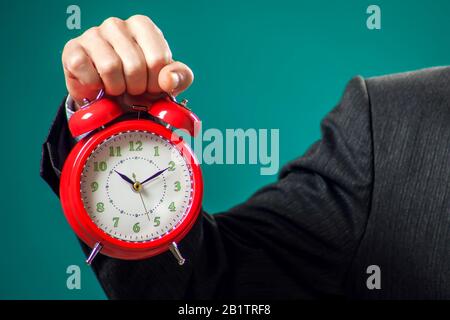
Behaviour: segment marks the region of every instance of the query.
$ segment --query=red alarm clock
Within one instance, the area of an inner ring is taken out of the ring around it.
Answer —
[[[187,143],[171,129],[175,128],[184,130],[195,136],[201,120],[182,103],[169,96],[143,106],[131,106],[127,109],[120,106],[112,100],[99,95],[95,101],[88,102],[69,119],[69,129],[74,137],[86,134],[71,151],[63,167],[60,183],[60,198],[65,216],[78,237],[92,249],[87,261],[89,265],[99,252],[111,257],[130,260],[147,258],[171,250],[181,266],[185,261],[177,247],[177,243],[186,235],[193,225],[200,211],[203,191],[202,175],[198,161]],[[125,113],[136,113],[133,119],[123,117],[119,119]],[[143,111],[151,116],[144,120],[139,116]]]

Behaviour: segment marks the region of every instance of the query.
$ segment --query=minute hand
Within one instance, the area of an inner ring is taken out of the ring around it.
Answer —
[[[166,171],[169,168],[165,168],[165,169],[159,171],[154,174],[142,182],[140,183],[143,184],[144,184],[149,181],[157,177]]]

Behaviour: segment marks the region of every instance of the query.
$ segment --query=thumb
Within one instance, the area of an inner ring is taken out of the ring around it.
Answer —
[[[162,90],[173,95],[176,95],[185,90],[192,84],[194,77],[192,70],[186,65],[182,63],[177,61],[169,64],[162,68],[159,74],[158,79],[158,84]]]

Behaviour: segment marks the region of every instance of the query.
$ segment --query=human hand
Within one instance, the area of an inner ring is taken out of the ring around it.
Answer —
[[[107,19],[99,26],[93,27],[85,31],[82,35],[67,42],[62,53],[62,61],[68,92],[78,105],[82,105],[84,97],[90,100],[95,98],[100,89],[104,89],[107,95],[112,96],[128,104],[138,103],[159,96],[165,92],[176,95],[185,90],[193,82],[193,73],[187,65],[172,59],[172,55],[168,44],[159,28],[148,17],[141,15],[135,15],[125,20],[111,17]]]

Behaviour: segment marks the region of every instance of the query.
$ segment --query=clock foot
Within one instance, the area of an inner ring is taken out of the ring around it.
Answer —
[[[177,260],[179,265],[181,266],[182,265],[185,263],[185,260],[181,254],[176,243],[174,242],[172,242],[169,247],[170,250],[174,256]]]
[[[97,255],[101,250],[103,247],[101,243],[99,242],[97,242],[90,253],[86,261],[87,264],[90,265],[92,264],[92,262]]]

